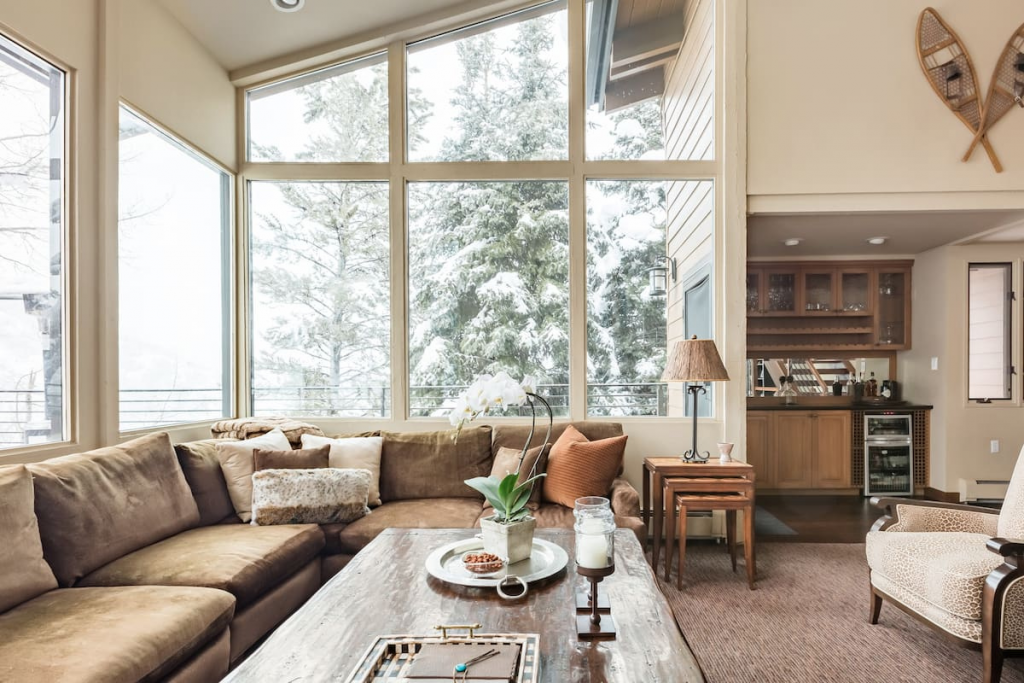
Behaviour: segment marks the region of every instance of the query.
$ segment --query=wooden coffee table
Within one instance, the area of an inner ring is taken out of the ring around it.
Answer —
[[[639,682],[687,683],[705,680],[679,629],[634,533],[623,529],[616,532],[616,571],[601,584],[602,593],[609,596],[618,632],[616,639],[587,642],[577,640],[575,592],[585,590],[586,581],[575,574],[573,560],[562,574],[532,586],[526,598],[511,603],[500,599],[494,590],[452,586],[427,575],[424,562],[432,550],[446,543],[472,537],[478,530],[427,530],[389,529],[377,537],[224,680],[232,683],[278,681],[344,681],[377,636],[394,634],[433,635],[435,625],[481,623],[483,632],[539,633],[542,681]],[[537,529],[536,536],[561,545],[573,556],[574,533],[563,529]]]

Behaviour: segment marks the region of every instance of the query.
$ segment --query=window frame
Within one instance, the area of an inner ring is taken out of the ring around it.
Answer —
[[[706,282],[708,287],[708,313],[710,317],[709,326],[713,331],[716,327],[716,300],[713,276],[714,272],[713,261],[710,255],[706,255],[699,260],[681,279],[679,303],[683,309],[682,314],[684,331],[683,338],[688,339],[691,334],[686,316],[686,295],[695,288]],[[710,411],[708,415],[700,415],[701,405],[698,401],[698,420],[714,420],[717,412],[716,389],[716,382],[707,382],[707,403]],[[688,419],[692,419],[692,402],[688,400],[683,402],[683,415]],[[690,383],[683,383],[683,395],[688,397],[686,390]]]
[[[968,404],[982,406],[1015,404],[1017,400],[1015,385],[1017,370],[1014,351],[1014,312],[1016,308],[1015,265],[1014,261],[970,261],[966,263],[965,350],[965,396]],[[1006,395],[1002,397],[971,397],[971,272],[975,269],[1001,269],[1005,270],[1003,311],[1004,317],[1003,357],[1007,364],[1004,368],[1006,391]]]
[[[40,60],[62,75],[61,98],[62,148],[60,214],[61,218],[60,239],[61,269],[60,275],[61,299],[60,323],[61,327],[61,409],[62,431],[60,439],[43,443],[0,447],[0,461],[27,453],[46,455],[64,452],[68,447],[81,443],[82,419],[78,397],[79,338],[77,325],[78,297],[73,294],[73,288],[79,279],[76,257],[77,249],[78,214],[77,208],[78,169],[75,138],[77,119],[77,71],[63,61],[4,25],[0,23],[0,39],[7,41],[17,50],[27,53],[29,60]]]
[[[239,176],[241,202],[249,196],[248,182],[264,180],[288,181],[307,180],[386,180],[390,182],[391,262],[391,414],[389,418],[367,417],[360,421],[399,424],[448,422],[440,417],[410,417],[408,322],[408,253],[407,184],[422,181],[454,181],[549,180],[569,182],[569,356],[569,416],[571,420],[592,419],[621,422],[687,423],[690,419],[683,416],[657,416],[587,417],[586,211],[586,183],[591,180],[710,181],[714,184],[714,230],[711,260],[715,267],[722,262],[725,172],[723,148],[724,53],[723,26],[727,10],[720,0],[713,2],[715,29],[714,158],[710,160],[595,160],[586,158],[585,60],[586,0],[568,0],[568,71],[569,91],[567,160],[454,162],[412,161],[407,160],[406,59],[408,46],[474,25],[548,5],[547,0],[529,0],[496,10],[484,8],[473,13],[473,19],[458,18],[424,28],[397,27],[387,38],[389,106],[389,162],[324,163],[320,162],[240,162]],[[287,73],[277,71],[271,77],[246,81],[240,89],[240,149],[247,149],[246,91],[377,54],[385,43],[384,39],[333,53],[331,58]],[[241,414],[251,414],[249,356],[236,362],[243,371],[238,378]],[[247,207],[239,209],[241,235],[249,235],[249,211]],[[700,419],[722,421],[722,393],[716,392],[713,417]],[[245,257],[239,265],[239,286],[247,287],[249,265]],[[724,332],[718,310],[713,310],[715,337],[721,341]],[[712,280],[713,309],[722,303]],[[487,418],[516,420],[495,415]]]
[[[223,415],[217,418],[153,425],[125,430],[121,429],[120,410],[120,344],[117,344],[113,383],[116,388],[117,422],[115,431],[122,438],[131,438],[156,431],[169,430],[184,430],[209,425],[219,420],[230,419],[241,413],[237,395],[238,389],[237,351],[237,312],[236,219],[236,174],[197,146],[125,98],[119,98],[118,115],[123,108],[148,125],[168,142],[221,174],[220,185],[221,210],[220,219],[222,333],[223,337],[221,353],[223,390],[222,399]],[[119,338],[120,309],[118,291],[113,300],[117,311],[115,327],[112,331],[115,340]],[[118,240],[115,233],[114,258],[119,260]]]

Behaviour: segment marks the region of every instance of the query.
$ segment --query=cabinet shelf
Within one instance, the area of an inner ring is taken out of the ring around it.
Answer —
[[[788,335],[823,334],[869,334],[873,333],[873,327],[869,326],[847,327],[764,327],[766,328],[748,326],[748,336],[759,335],[779,334]]]

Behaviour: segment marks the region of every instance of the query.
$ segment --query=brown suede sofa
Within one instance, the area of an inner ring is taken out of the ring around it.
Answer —
[[[382,433],[381,505],[351,524],[258,526],[239,523],[227,491],[212,440],[172,445],[166,433],[148,435],[121,445],[29,465],[0,468],[0,539],[19,550],[0,561],[0,681],[120,682],[145,681],[216,681],[261,638],[290,615],[380,532],[389,527],[434,528],[473,528],[489,513],[481,497],[462,483],[464,479],[489,474],[495,453],[501,446],[521,447],[529,430],[519,425],[466,429],[458,444],[452,444],[448,433]],[[620,477],[609,492],[619,525],[642,534],[638,494]],[[572,527],[572,509],[540,502],[533,512],[540,527]],[[619,423],[579,422],[574,425],[591,440],[622,434]],[[556,424],[553,440],[565,429]]]

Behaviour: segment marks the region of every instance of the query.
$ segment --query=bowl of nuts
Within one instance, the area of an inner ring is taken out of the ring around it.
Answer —
[[[497,555],[479,550],[471,550],[462,555],[462,563],[465,569],[473,574],[482,575],[492,574],[500,570],[504,564],[503,560]]]

